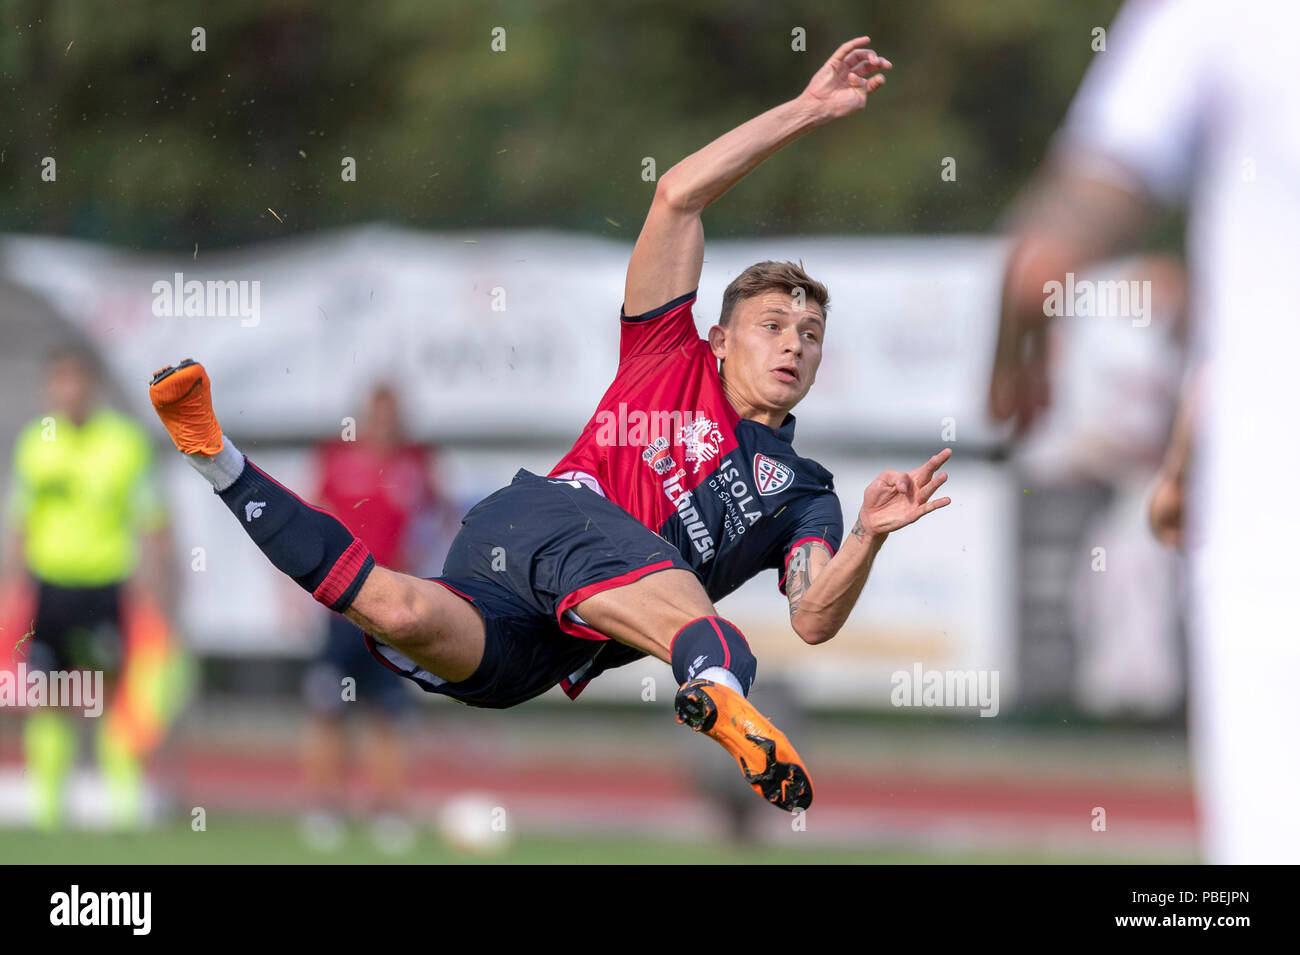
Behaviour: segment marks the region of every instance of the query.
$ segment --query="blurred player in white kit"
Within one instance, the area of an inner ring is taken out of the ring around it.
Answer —
[[[1294,68],[1294,46],[1300,31],[1300,4],[1292,0],[1130,0],[1108,32],[1105,51],[1097,52],[1039,179],[1022,208],[1003,289],[1003,314],[991,389],[993,414],[1026,425],[1048,401],[1043,285],[1133,244],[1158,203],[1186,204],[1194,358],[1205,363],[1189,472],[1186,544],[1192,567],[1190,727],[1205,859],[1215,863],[1297,863],[1300,859],[1300,627],[1295,595],[1300,588],[1300,511],[1285,496],[1286,482],[1300,471],[1300,444],[1294,429],[1300,386],[1295,366],[1300,350],[1300,72]]]

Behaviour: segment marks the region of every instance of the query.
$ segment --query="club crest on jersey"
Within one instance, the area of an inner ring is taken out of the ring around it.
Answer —
[[[662,436],[653,440],[642,452],[642,458],[657,474],[664,475],[677,466],[669,451],[670,444],[667,437]]]
[[[760,453],[755,455],[754,462],[754,473],[757,490],[761,496],[768,496],[776,494],[784,490],[792,484],[795,475],[791,468]]]
[[[693,473],[698,473],[701,467],[719,455],[724,437],[716,422],[706,417],[701,417],[678,429],[678,440],[684,447],[684,462],[693,465]]]

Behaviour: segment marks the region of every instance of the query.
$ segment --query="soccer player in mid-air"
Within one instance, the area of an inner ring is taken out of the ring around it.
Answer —
[[[786,736],[747,701],[757,664],[744,636],[716,612],[713,603],[768,567],[777,570],[795,633],[812,646],[834,638],[855,604],[886,536],[951,501],[931,498],[945,480],[946,449],[911,472],[886,471],[867,486],[849,536],[842,541],[842,511],[827,470],[794,452],[792,408],[810,391],[820,363],[827,320],[828,290],[791,263],[762,262],[747,269],[725,290],[719,322],[701,340],[692,313],[705,250],[700,213],[776,150],[818,126],[860,111],[892,66],[857,38],[841,45],[798,97],[750,120],[683,160],[662,176],[627,270],[616,378],[570,452],[544,477],[525,471],[467,512],[439,578],[419,579],[376,565],[365,547],[338,519],[303,501],[252,463],[221,433],[203,366],[188,360],[153,375],[150,398],[178,448],[204,476],[273,564],[327,606],[358,624],[379,661],[426,689],[478,707],[510,707],[560,685],[571,698],[602,671],[651,655],[670,665],[679,687],[674,704],[678,721],[713,738],[732,754],[754,791],[785,810],[807,809],[814,794],[809,774]]]

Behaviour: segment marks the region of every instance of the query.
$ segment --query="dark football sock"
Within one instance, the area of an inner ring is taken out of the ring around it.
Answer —
[[[757,661],[740,631],[728,621],[716,616],[701,617],[685,626],[675,636],[671,645],[671,663],[674,675],[680,685],[697,678],[708,679],[727,684],[726,678],[718,679],[722,674],[731,674],[743,695],[747,696],[755,678]]]
[[[319,602],[339,613],[348,608],[375,564],[367,547],[332,515],[305,502],[245,458],[245,466],[237,479],[218,495],[237,518],[244,529],[277,569],[291,577]]]

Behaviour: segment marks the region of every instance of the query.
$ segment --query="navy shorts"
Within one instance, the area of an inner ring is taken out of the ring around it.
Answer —
[[[432,579],[470,602],[483,617],[486,635],[485,656],[476,671],[464,681],[450,683],[422,669],[395,650],[367,636],[366,644],[384,664],[431,692],[444,694],[471,706],[507,708],[542,694],[558,683],[573,698],[599,672],[643,658],[643,653],[608,639],[575,617],[572,607],[595,594],[669,568],[692,569],[676,549],[621,508],[577,482],[545,478],[520,469],[510,485],[491,494],[468,512],[451,547],[441,576]]]
[[[354,680],[355,703],[365,708],[377,709],[391,718],[397,718],[409,709],[412,701],[409,686],[386,670],[376,665],[364,642],[361,630],[343,615],[329,614],[325,644],[320,654],[307,666],[302,683],[306,705],[318,715],[330,717],[345,715],[352,704],[344,699],[342,680],[348,676]]]

